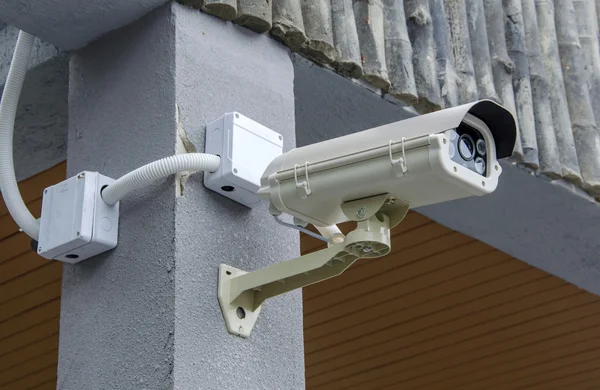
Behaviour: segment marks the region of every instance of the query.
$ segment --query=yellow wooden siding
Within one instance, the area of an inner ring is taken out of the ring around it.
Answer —
[[[56,375],[62,267],[61,263],[44,259],[31,250],[29,237],[19,231],[2,201],[0,205],[0,390],[43,389],[56,389]],[[44,188],[65,179],[66,164],[62,163],[19,184],[21,193],[28,207],[35,217],[39,217],[41,206],[41,196]]]
[[[391,255],[384,258],[360,261],[339,277],[304,289],[304,309],[306,381],[308,389],[435,389],[575,389],[600,388],[600,301],[598,297],[524,263],[471,238],[443,227],[412,211],[400,226],[393,231]],[[324,247],[316,240],[303,235],[302,248],[304,253]]]

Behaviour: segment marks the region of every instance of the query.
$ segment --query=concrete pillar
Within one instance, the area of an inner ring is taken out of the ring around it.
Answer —
[[[115,250],[78,264],[64,266],[58,380],[59,389],[165,389],[304,388],[304,364],[301,291],[294,291],[266,302],[249,340],[227,333],[217,299],[217,273],[220,262],[250,271],[299,255],[298,234],[276,225],[265,208],[250,210],[202,187],[202,173],[191,176],[183,188],[172,176],[121,201],[119,244]],[[287,150],[295,145],[293,70],[288,51],[271,39],[174,3],[163,6],[129,26],[107,35],[72,56],[70,73],[68,171],[70,176],[81,170],[96,170],[115,178],[140,165],[174,153],[182,145],[203,150],[205,124],[234,109],[283,134]]]

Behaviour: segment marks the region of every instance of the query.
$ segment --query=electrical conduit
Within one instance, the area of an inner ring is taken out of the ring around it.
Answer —
[[[129,193],[144,187],[156,180],[184,171],[204,171],[213,172],[217,170],[220,164],[220,156],[200,153],[188,153],[167,157],[143,166],[123,176],[107,187],[102,192],[102,198],[108,205],[114,205]]]
[[[18,37],[9,71],[4,87],[0,104],[0,190],[10,214],[20,228],[34,240],[38,239],[40,226],[39,222],[32,215],[23,201],[16,180],[13,159],[13,136],[15,119],[19,98],[27,70],[28,63],[33,45],[34,37],[27,33],[21,31]]]

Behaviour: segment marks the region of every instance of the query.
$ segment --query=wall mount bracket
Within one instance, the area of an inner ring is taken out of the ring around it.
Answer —
[[[348,219],[357,222],[357,228],[347,235],[342,243],[332,244],[327,248],[255,271],[248,272],[223,264],[219,265],[218,298],[228,331],[233,334],[248,338],[260,313],[262,303],[269,298],[337,276],[342,273],[358,260],[365,258],[377,258],[387,255],[391,249],[390,230],[400,222],[407,214],[410,205],[388,194],[347,202],[342,205],[342,209]]]

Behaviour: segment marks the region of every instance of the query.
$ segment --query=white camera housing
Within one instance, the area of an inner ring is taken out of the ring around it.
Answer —
[[[258,195],[270,202],[272,213],[283,212],[319,227],[328,226],[349,220],[342,210],[344,203],[383,194],[389,194],[413,208],[476,195],[481,196],[492,192],[496,189],[501,171],[497,159],[511,156],[517,133],[514,117],[508,110],[490,100],[483,100],[401,121],[289,151],[274,159],[263,174]],[[480,174],[451,159],[451,132],[464,124],[481,134],[487,145],[485,156],[486,173]]]

